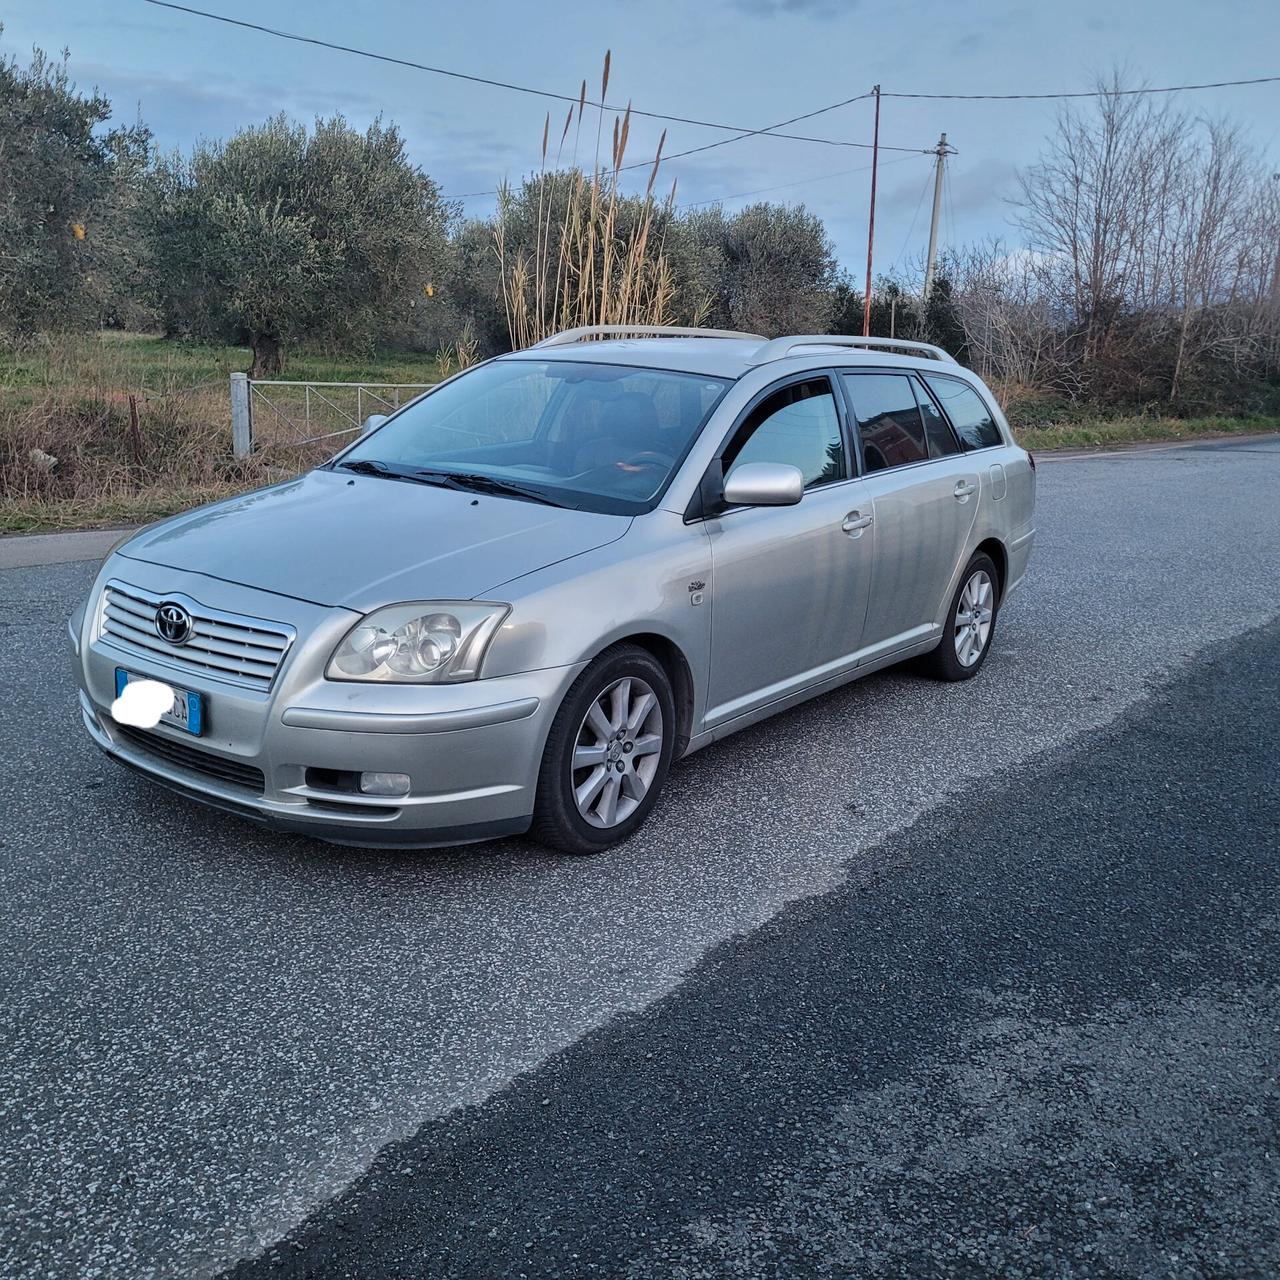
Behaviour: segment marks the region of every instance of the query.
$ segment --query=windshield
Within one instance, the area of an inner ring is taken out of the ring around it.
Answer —
[[[726,380],[691,374],[593,363],[519,358],[489,362],[421,398],[345,453],[336,465],[394,478],[419,479],[600,512],[635,515],[652,507],[730,383]]]

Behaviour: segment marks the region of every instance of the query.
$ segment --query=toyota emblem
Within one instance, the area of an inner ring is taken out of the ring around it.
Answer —
[[[173,602],[164,602],[157,608],[154,625],[156,632],[160,638],[174,645],[181,645],[188,641],[193,631],[193,622],[190,613],[182,606]]]

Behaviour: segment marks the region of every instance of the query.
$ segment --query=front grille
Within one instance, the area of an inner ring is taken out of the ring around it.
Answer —
[[[141,751],[177,766],[262,794],[265,788],[265,776],[260,769],[228,758],[215,755],[163,736],[143,731],[111,721],[114,736]]]
[[[257,690],[269,689],[295,634],[292,626],[214,610],[181,595],[160,596],[112,579],[104,588],[99,630],[100,637],[119,648],[161,661],[172,667]],[[192,635],[181,645],[172,644],[158,636],[155,626],[156,610],[167,601],[179,602],[192,616]]]

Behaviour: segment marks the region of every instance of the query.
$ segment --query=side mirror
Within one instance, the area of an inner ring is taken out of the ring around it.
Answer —
[[[748,462],[734,468],[724,485],[724,501],[727,506],[788,506],[800,503],[804,488],[803,474],[798,468],[787,464],[766,462]]]
[[[372,414],[366,418],[361,428],[360,435],[363,436],[368,434],[376,429],[389,419],[389,415],[383,414]]]

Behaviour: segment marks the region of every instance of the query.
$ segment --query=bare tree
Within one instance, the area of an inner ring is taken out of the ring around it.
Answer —
[[[1040,161],[1020,175],[1020,221],[1033,249],[1061,260],[1068,267],[1073,309],[1082,327],[1083,353],[1086,362],[1105,346],[1128,294],[1140,280],[1148,293],[1151,278],[1159,275],[1163,211],[1181,120],[1168,106],[1122,93],[1123,85],[1118,73],[1108,83],[1099,83],[1100,95],[1093,110],[1068,107],[1061,112]]]
[[[1222,365],[1259,372],[1275,368],[1280,224],[1280,183],[1265,181],[1239,130],[1225,122],[1193,119],[1169,103],[1126,93],[1120,75],[1112,75],[1090,107],[1062,110],[1039,161],[1020,175],[1019,221],[1040,264],[1035,274],[1056,333],[1074,336],[1063,355],[1079,362],[1081,389],[1182,398],[1191,371]],[[1010,300],[1017,272],[989,254],[968,264],[974,294],[961,307],[990,333],[997,318],[1006,330],[998,359],[1026,376],[1025,348],[1009,346]]]
[[[1183,143],[1175,210],[1178,246],[1173,265],[1174,302],[1179,312],[1176,349],[1170,385],[1170,399],[1177,399],[1188,360],[1212,348],[1222,338],[1219,326],[1197,322],[1212,309],[1231,303],[1241,289],[1242,243],[1248,227],[1246,201],[1253,188],[1250,156],[1235,128],[1218,121],[1207,124],[1203,143]]]

